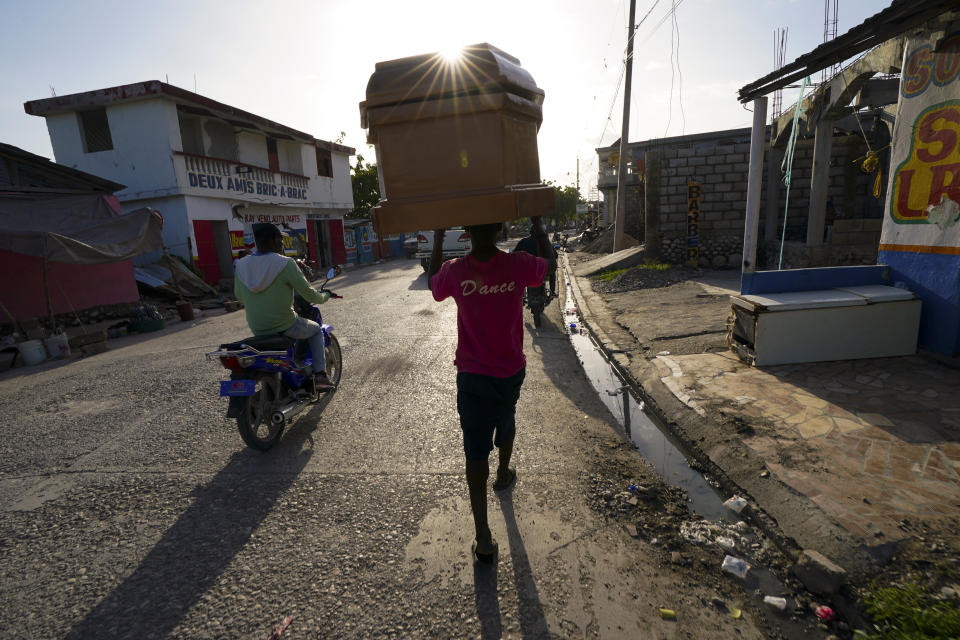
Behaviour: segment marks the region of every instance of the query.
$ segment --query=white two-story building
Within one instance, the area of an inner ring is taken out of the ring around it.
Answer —
[[[342,217],[353,208],[349,160],[355,149],[317,139],[311,135],[158,80],[27,102],[24,106],[26,113],[46,118],[56,162],[129,186],[117,194],[124,212],[147,206],[159,210],[164,218],[164,239],[170,251],[193,261],[210,284],[232,276],[231,262],[239,250],[252,246],[252,223],[271,222],[283,226],[291,238],[288,254],[305,249],[309,258],[322,268],[346,262]]]

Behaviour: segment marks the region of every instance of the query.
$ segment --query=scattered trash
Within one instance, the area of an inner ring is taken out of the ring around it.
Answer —
[[[836,617],[836,613],[830,607],[826,606],[818,606],[814,612],[817,617],[821,620],[825,622],[831,621]]]
[[[575,323],[570,323],[570,327],[571,331],[575,331],[577,328],[577,324]]]
[[[670,351],[664,350],[665,351],[661,351],[656,355],[663,356],[670,355]]]
[[[631,524],[627,524],[623,526],[630,537],[637,537],[639,533],[637,527]]]
[[[659,608],[660,617],[664,620],[676,621],[677,617],[676,614],[673,610],[664,608]]]
[[[730,551],[734,550],[736,547],[735,541],[731,538],[722,536],[719,536],[715,539],[718,545],[725,550]]]
[[[292,616],[287,615],[281,622],[280,625],[275,628],[272,633],[267,640],[279,640],[281,636],[286,629],[292,622]]]
[[[767,604],[776,609],[783,612],[786,608],[787,603],[786,599],[782,597],[770,596],[769,595],[764,597],[763,602]]]
[[[744,498],[734,495],[723,503],[724,506],[732,510],[737,513],[739,513],[745,508],[748,503]]]
[[[637,487],[635,484],[630,484],[628,488],[628,490],[632,492],[636,492],[638,488]]]
[[[765,470],[759,474],[761,478],[765,478],[769,477],[770,473],[768,470]]]
[[[750,527],[744,522],[728,523],[724,522],[701,520],[694,520],[681,522],[680,535],[689,542],[700,545],[715,544],[728,551],[732,550],[739,545],[743,548],[748,548],[750,541],[747,536]]]
[[[727,555],[726,555],[723,560],[721,568],[726,571],[741,578],[745,577],[751,566],[749,563],[742,559]]]
[[[736,619],[740,619],[742,617],[742,613],[741,609],[735,608],[731,608],[730,610],[730,614],[732,618]]]
[[[130,311],[130,321],[135,322],[143,320],[162,320],[163,317],[154,305],[141,305]]]
[[[638,500],[635,496],[633,497],[632,497],[627,500],[627,504],[631,505],[632,506],[637,506],[638,504]]]

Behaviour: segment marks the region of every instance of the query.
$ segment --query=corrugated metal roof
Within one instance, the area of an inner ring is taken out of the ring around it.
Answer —
[[[738,92],[739,100],[745,102],[770,93],[791,83],[855,56],[893,38],[897,37],[931,19],[958,8],[958,0],[894,0],[889,7],[871,17],[841,36],[819,46],[779,69],[741,88]]]
[[[21,168],[18,184],[10,184],[0,183],[0,190],[9,191],[37,190],[54,192],[64,190],[70,191],[83,190],[107,192],[111,194],[126,188],[123,184],[117,183],[95,175],[54,162],[45,157],[34,154],[8,144],[0,143],[0,161],[4,156],[21,163],[21,167],[30,166],[33,172],[24,172]]]

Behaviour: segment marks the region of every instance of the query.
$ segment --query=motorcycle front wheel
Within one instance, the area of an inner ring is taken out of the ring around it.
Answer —
[[[270,449],[280,438],[284,429],[284,423],[277,424],[272,421],[273,408],[278,405],[282,392],[279,384],[274,377],[263,376],[257,379],[254,395],[248,397],[246,406],[241,414],[237,418],[238,429],[242,439],[249,447],[263,451]]]

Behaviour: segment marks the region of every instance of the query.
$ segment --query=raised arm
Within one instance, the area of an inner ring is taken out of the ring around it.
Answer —
[[[428,288],[432,289],[432,279],[435,274],[438,273],[443,262],[443,244],[445,233],[445,228],[434,229],[434,241],[427,278],[428,280]]]

